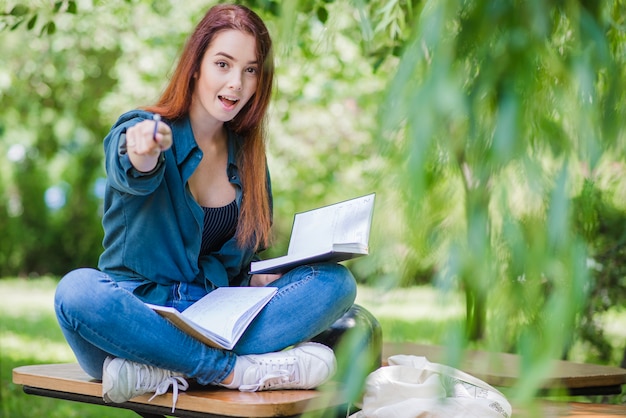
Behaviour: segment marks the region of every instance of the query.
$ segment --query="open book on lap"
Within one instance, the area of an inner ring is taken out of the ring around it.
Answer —
[[[277,287],[222,287],[212,291],[182,312],[170,307],[146,304],[156,312],[167,319],[184,332],[208,345],[229,350],[233,348],[241,336],[251,323],[277,291]]]
[[[322,262],[338,262],[365,255],[369,252],[369,240],[375,197],[375,193],[304,212],[295,214],[288,251],[287,255],[280,257],[259,261],[252,262],[250,268],[250,274],[267,273],[283,273],[301,265]]]

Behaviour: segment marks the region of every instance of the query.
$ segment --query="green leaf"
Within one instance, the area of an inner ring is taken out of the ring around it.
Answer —
[[[56,24],[52,21],[50,21],[44,25],[41,30],[40,35],[41,35],[45,34],[50,35],[54,34],[56,31]]]
[[[328,18],[328,11],[323,7],[319,7],[316,12],[317,16],[321,23],[326,23],[326,22]]]
[[[27,26],[27,29],[30,30],[32,30],[34,27],[36,23],[38,16],[39,15],[35,14],[29,19]]]
[[[266,9],[267,10],[274,16],[281,16],[281,9],[282,11],[281,5],[279,2],[271,1]]]
[[[23,24],[23,19],[19,19],[16,23],[11,26],[10,29],[12,31],[18,28],[21,24],[22,22]]]
[[[61,8],[63,4],[63,1],[57,1],[54,6],[53,11],[56,13],[58,13]]]
[[[11,10],[10,15],[15,16],[23,16],[27,14],[28,14],[29,10],[30,10],[28,6],[23,5],[19,4],[20,5],[17,5]]]
[[[77,6],[76,1],[69,1],[68,3],[68,7],[67,12],[72,14],[76,14],[77,12]]]

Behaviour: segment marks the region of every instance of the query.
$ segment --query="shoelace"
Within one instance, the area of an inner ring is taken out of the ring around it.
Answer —
[[[154,395],[148,400],[151,401],[156,397],[166,393],[171,385],[173,389],[173,397],[172,414],[175,410],[175,406],[178,398],[179,389],[183,391],[187,390],[189,386],[188,382],[181,376],[173,376],[167,371],[161,369],[153,368],[146,366],[145,368],[141,367],[138,371],[138,377],[136,385],[136,390],[145,393],[154,391]]]
[[[269,389],[275,386],[297,381],[299,378],[299,369],[297,366],[297,359],[293,358],[285,360],[283,359],[277,360],[268,360],[257,364],[256,369],[256,377],[257,383],[246,385],[241,385],[239,388],[240,391],[248,392]]]

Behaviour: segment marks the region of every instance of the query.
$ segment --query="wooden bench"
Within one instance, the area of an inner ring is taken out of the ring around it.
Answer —
[[[515,418],[552,418],[556,417],[567,418],[607,418],[617,416],[626,416],[626,405],[597,404],[577,402],[555,402],[542,401],[527,407],[514,407],[512,416]]]
[[[613,395],[622,393],[622,385],[626,383],[626,369],[618,367],[554,360],[540,389],[545,392],[557,390],[566,390],[569,395]],[[500,387],[513,387],[519,379],[521,366],[521,360],[519,356],[513,354],[466,350],[458,368],[485,381],[493,386]],[[441,346],[406,343],[384,343],[382,351],[385,359],[392,355],[399,354],[408,354],[426,357],[430,362],[445,363],[446,348]]]
[[[257,417],[296,417],[308,412],[322,410],[338,405],[336,397],[329,392],[299,390],[295,391],[275,391],[248,393],[216,388],[191,389],[179,395],[175,412],[171,413],[172,397],[171,393],[157,397],[151,403],[147,394],[122,404],[104,404],[101,397],[101,382],[90,379],[77,364],[50,364],[19,367],[13,370],[13,383],[23,385],[24,391],[29,394],[133,410],[144,418],[153,418],[167,416],[196,418]],[[613,405],[541,401],[529,406],[514,406],[513,417],[518,418],[559,417],[572,418],[626,416],[626,405]]]
[[[170,411],[173,401],[171,392],[149,401],[150,395],[144,395],[122,404],[103,404],[101,383],[93,380],[84,373],[77,364],[52,364],[17,367],[13,372],[13,382],[22,385],[25,393],[62,399],[129,409],[145,417],[169,416],[210,418],[217,417],[296,417],[308,412],[327,410],[333,408],[346,412],[347,407],[335,391],[298,390],[245,393],[214,387],[193,387],[179,395],[175,412]],[[604,395],[621,393],[621,386],[626,383],[626,369],[616,367],[560,361],[554,361],[542,387],[545,391],[558,390],[567,390],[570,395]],[[521,366],[520,357],[512,354],[465,350],[458,368],[483,380],[496,387],[513,387],[518,381]],[[337,323],[337,329],[330,329],[325,342],[334,342],[344,329],[355,327],[341,322],[357,322],[368,324],[367,328],[375,330],[366,340],[367,345],[374,347],[379,359],[386,359],[393,354],[404,354],[424,356],[433,362],[446,363],[446,347],[409,343],[381,343],[378,327],[367,323],[374,320],[363,309],[352,309],[351,313]],[[604,411],[606,415],[626,415],[626,409],[612,406],[594,406],[563,403],[543,405],[549,410],[547,414],[527,416],[593,416],[596,410]],[[351,357],[353,361],[360,361],[367,357]]]
[[[171,412],[173,400],[171,392],[149,401],[150,395],[143,395],[121,404],[104,403],[102,399],[102,386],[100,381],[94,380],[84,373],[78,364],[63,364],[31,365],[18,367],[13,370],[13,383],[22,385],[25,393],[35,395],[133,410],[143,417],[171,416],[180,417],[201,417],[205,418],[222,417],[296,417],[306,412],[326,409],[340,405],[336,395],[329,391],[307,390],[291,390],[256,392],[247,393],[215,387],[190,388],[187,392],[179,393],[175,411]]]

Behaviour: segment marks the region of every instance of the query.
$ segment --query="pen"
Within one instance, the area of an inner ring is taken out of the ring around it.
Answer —
[[[155,113],[153,116],[153,119],[155,122],[154,130],[153,135],[153,139],[156,143],[157,142],[156,137],[158,128],[158,124],[161,119],[161,117],[160,115]]]

